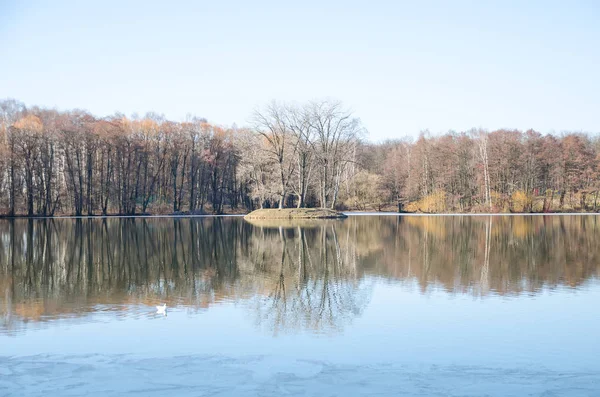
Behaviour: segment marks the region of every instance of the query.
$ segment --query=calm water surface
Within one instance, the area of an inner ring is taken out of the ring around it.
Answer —
[[[600,281],[600,217],[586,216],[355,216],[344,220],[315,223],[251,224],[237,217],[208,218],[0,220],[0,395],[158,395],[191,396],[372,395],[507,396],[511,395],[600,396]],[[155,306],[167,302],[167,316],[157,313]]]

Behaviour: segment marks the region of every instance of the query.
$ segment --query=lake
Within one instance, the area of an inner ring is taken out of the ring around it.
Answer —
[[[273,224],[249,223],[237,217],[0,220],[0,396],[96,395],[193,396],[371,395],[508,396],[512,395],[577,396],[600,396],[600,278],[600,217],[593,215],[485,216],[383,216],[369,215],[331,221]],[[167,304],[166,315],[157,312],[156,305]]]

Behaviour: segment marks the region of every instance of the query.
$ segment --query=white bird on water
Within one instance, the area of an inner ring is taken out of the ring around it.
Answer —
[[[160,306],[156,306],[157,312],[155,313],[159,314],[162,314],[166,316],[166,303],[164,303],[164,304]]]

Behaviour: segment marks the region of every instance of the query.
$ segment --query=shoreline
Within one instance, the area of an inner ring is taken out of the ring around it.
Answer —
[[[297,220],[302,219],[307,220],[342,219],[348,216],[342,212],[330,209],[318,208],[283,208],[281,209],[261,209],[255,210],[244,216],[244,220],[265,220],[269,221],[282,220]]]
[[[352,211],[339,211],[346,216],[386,216],[409,217],[429,217],[452,216],[474,216],[478,217],[487,216],[600,216],[600,212],[563,212],[541,213],[431,213],[433,214],[425,213],[372,212]],[[26,220],[69,219],[109,219],[113,218],[118,219],[155,218],[213,218],[220,217],[224,218],[233,217],[244,217],[248,214],[200,214],[194,215],[162,214],[160,215],[85,215],[79,216],[71,215],[49,216],[0,216],[0,220],[17,220],[21,219]],[[334,218],[314,218],[315,220],[324,219],[336,219]]]
[[[133,219],[138,218],[197,218],[220,217],[242,217],[247,214],[200,214],[192,215],[194,214],[184,215],[173,214],[151,215],[139,215],[83,215],[79,216],[71,215],[49,216],[0,216],[0,220],[34,219],[100,219],[123,218],[129,218]]]
[[[562,212],[540,213],[542,212],[534,213],[462,213],[406,213],[384,212],[343,212],[349,216],[368,216],[372,215],[381,216],[418,216],[422,217],[429,216],[554,216],[558,215],[565,216],[580,215],[593,216],[600,215],[600,212]]]

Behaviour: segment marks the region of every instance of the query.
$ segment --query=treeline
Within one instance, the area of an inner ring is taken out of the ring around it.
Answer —
[[[191,212],[203,211],[208,205],[215,213],[222,213],[226,204],[232,209],[249,205],[248,188],[239,177],[240,154],[235,144],[236,138],[246,131],[217,127],[197,118],[181,123],[172,122],[152,113],[142,118],[129,118],[119,115],[107,118],[97,118],[85,112],[77,110],[66,112],[34,108],[30,109],[15,101],[6,101],[0,104],[2,111],[2,125],[0,129],[0,206],[2,212],[8,215],[24,214],[50,216],[60,214],[88,215],[101,214],[177,213],[184,209]]]
[[[574,210],[597,211],[600,180],[597,167],[600,142],[596,137],[575,133],[556,136],[513,130],[451,132],[438,137],[423,132],[418,138],[374,144],[364,142],[365,133],[360,121],[339,102],[324,101],[295,105],[273,103],[255,112],[250,127],[221,127],[194,116],[183,122],[172,122],[156,114],[128,118],[122,115],[100,118],[80,110],[62,112],[34,107],[29,108],[14,100],[0,101],[0,215],[50,216],[63,214],[84,215],[245,212],[264,207],[323,207],[343,209],[417,211],[425,212],[476,211],[544,212]]]
[[[205,119],[193,118],[184,122],[173,122],[155,114],[130,118],[120,115],[104,118],[97,118],[86,112],[78,110],[63,112],[48,109],[28,108],[12,99],[0,102],[0,212],[6,215],[50,216],[60,214],[89,215],[160,213],[216,213],[249,211],[257,207],[284,205],[336,207],[339,188],[346,176],[351,153],[356,153],[360,123],[335,102],[310,103],[301,109],[283,108],[275,104],[265,109],[264,115],[256,112],[256,128],[225,128],[207,123]],[[285,111],[286,120],[280,119]]]
[[[381,145],[363,145],[359,162],[364,165],[365,174],[356,179],[361,183],[372,184],[371,189],[361,189],[365,193],[373,196],[363,201],[374,203],[381,208],[395,200],[399,209],[427,212],[543,212],[566,211],[597,211],[600,204],[598,197],[600,182],[599,166],[600,142],[598,137],[580,133],[569,133],[558,136],[541,134],[533,130],[523,131],[502,129],[494,131],[473,130],[465,132],[450,132],[441,136],[432,136],[422,132],[416,141],[389,142]],[[358,197],[356,202],[360,203],[362,198]]]

